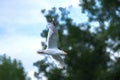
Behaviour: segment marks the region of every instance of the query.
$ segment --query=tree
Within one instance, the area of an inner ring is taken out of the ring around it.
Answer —
[[[104,73],[110,76],[106,76],[107,80],[120,80],[120,75],[118,75],[120,72],[120,68],[119,61],[120,57],[118,56],[114,56],[116,54],[119,55],[120,41],[120,36],[119,31],[120,33],[120,26],[119,28],[120,24],[119,22],[120,20],[120,1],[118,0],[110,0],[112,1],[106,0],[82,0],[85,2],[82,5],[83,12],[88,12],[89,22],[90,23],[94,21],[94,22],[98,22],[99,23],[99,27],[100,27],[98,32],[101,34],[100,38],[105,39],[105,40],[107,44],[106,43],[106,48],[109,49],[110,54],[109,55],[114,57],[115,61],[112,61],[108,63],[111,64],[107,69],[106,73]]]
[[[118,52],[119,50],[119,43],[120,37],[119,33],[120,31],[119,27],[120,23],[119,22],[120,16],[117,14],[120,14],[120,4],[119,6],[120,1],[118,0],[110,0],[112,1],[106,0],[83,0],[83,4],[80,5],[81,8],[82,6],[82,11],[87,14],[89,19],[88,22],[79,24],[73,23],[72,19],[68,17],[69,13],[69,11],[67,9],[63,8],[59,8],[59,10],[61,14],[59,14],[56,12],[56,8],[54,8],[48,11],[48,13],[44,10],[42,11],[46,18],[48,22],[52,19],[50,18],[54,18],[56,22],[56,24],[57,28],[58,26],[60,38],[59,36],[59,42],[58,46],[64,50],[68,52],[68,54],[65,58],[65,62],[67,67],[65,70],[60,70],[53,67],[52,68],[50,67],[51,64],[46,63],[46,60],[39,61],[33,64],[38,68],[38,73],[42,73],[43,72],[48,79],[49,80],[120,80],[119,72],[120,73],[119,57],[113,57],[115,58],[115,62],[112,58],[111,60],[111,54],[114,55],[114,52]],[[96,29],[96,27],[94,27],[94,31],[90,32],[92,31],[90,30],[93,26],[91,24],[92,22],[96,22],[100,24],[99,25]],[[42,34],[41,35],[42,37],[46,37],[47,35],[47,30],[44,30]],[[63,34],[66,30],[67,34]]]
[[[17,59],[12,60],[11,58],[6,56],[7,55],[1,55],[0,58],[0,80],[27,80],[26,73],[25,74],[24,69],[21,62],[16,60]]]

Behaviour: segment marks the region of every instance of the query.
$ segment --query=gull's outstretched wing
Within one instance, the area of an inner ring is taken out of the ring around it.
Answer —
[[[60,55],[52,55],[50,56],[54,59],[56,66],[57,64],[57,67],[61,69],[65,68],[65,64],[63,60]]]
[[[48,26],[49,29],[47,39],[47,48],[57,48],[58,35],[58,32],[56,28],[53,23],[50,23]]]

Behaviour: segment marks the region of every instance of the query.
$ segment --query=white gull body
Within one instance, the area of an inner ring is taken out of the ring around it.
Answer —
[[[58,31],[52,22],[50,23],[49,23],[48,27],[49,29],[47,39],[47,48],[45,50],[41,50],[37,51],[37,53],[42,54],[46,54],[50,56],[53,60],[55,64],[56,64],[58,68],[62,68],[61,69],[65,67],[65,64],[62,58],[61,59],[61,55],[63,55],[68,54],[62,50],[61,50],[57,48],[58,36]]]

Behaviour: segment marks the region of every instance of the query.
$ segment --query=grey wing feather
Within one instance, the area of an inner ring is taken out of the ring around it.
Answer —
[[[60,55],[52,55],[53,59],[56,61],[57,67],[62,68],[66,67],[65,66],[64,60],[62,59]]]
[[[56,28],[54,27],[56,26],[52,26],[52,29],[50,26],[49,29],[47,39],[47,48],[57,48],[58,36],[58,32]]]

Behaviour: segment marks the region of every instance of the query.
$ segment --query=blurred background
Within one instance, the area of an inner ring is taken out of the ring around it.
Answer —
[[[120,45],[120,0],[58,0],[9,0],[1,0],[0,3],[0,80],[120,80],[120,53],[119,51]],[[48,60],[43,56],[36,53],[37,49],[44,49],[46,46],[45,41],[46,43],[47,31],[48,33],[47,24],[53,18],[54,18],[59,34],[59,38],[58,47],[68,53],[64,58],[65,63],[67,68],[63,69],[58,69],[51,63],[50,59]]]

